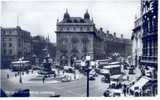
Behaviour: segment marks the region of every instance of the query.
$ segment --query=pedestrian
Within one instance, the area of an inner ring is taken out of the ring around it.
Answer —
[[[54,79],[56,77],[56,73],[54,73]]]
[[[126,91],[127,93],[126,89],[126,85],[124,83],[124,86],[123,91],[125,97],[126,95]]]
[[[44,75],[42,79],[43,83],[44,85],[45,77]]]
[[[17,73],[15,73],[15,77],[17,77]]]
[[[76,74],[74,74],[74,80],[76,80]]]
[[[129,76],[127,76],[127,80],[129,81]]]
[[[9,74],[7,74],[7,79],[9,79]]]

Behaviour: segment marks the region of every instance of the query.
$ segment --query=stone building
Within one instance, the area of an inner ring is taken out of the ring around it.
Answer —
[[[121,36],[122,37],[117,37],[115,31],[112,35],[108,30],[105,34],[104,44],[105,52],[106,56],[111,57],[114,53],[118,53],[121,57],[125,57],[126,58],[131,55],[131,49],[132,51],[131,44],[131,40],[129,39],[124,38],[122,33]]]
[[[142,36],[143,49],[142,50],[142,56],[141,63],[143,72],[144,70],[144,75],[148,77],[152,80],[156,81],[156,83],[151,85],[150,84],[149,90],[150,88],[151,95],[153,95],[157,94],[157,78],[158,62],[157,64],[158,58],[157,60],[158,54],[158,0],[143,0],[141,4],[142,4],[141,6],[142,24],[143,31]]]
[[[16,60],[17,60],[21,57],[24,57],[25,59],[29,59],[31,55],[31,39],[30,32],[28,32],[22,29],[18,26],[14,28],[1,28],[1,50],[2,64],[2,68],[4,67],[8,67],[11,61]]]
[[[91,19],[89,14],[87,10],[85,14],[84,13],[84,18],[80,17],[71,17],[68,12],[67,9],[63,17],[63,18],[64,19],[59,22],[57,19],[57,28],[56,32],[57,38],[57,46],[56,57],[56,61],[61,65],[72,65],[75,59],[83,59],[86,55],[90,55],[93,60],[102,58],[103,56],[104,58],[104,50],[102,47],[103,40],[102,36],[103,32],[102,34],[99,30],[97,30],[93,21],[93,19]]]
[[[143,32],[142,38],[143,46],[143,50],[141,64],[144,68],[145,69],[147,70],[151,69],[155,71],[152,73],[151,73],[150,77],[157,79],[157,66],[158,68],[157,64],[158,48],[158,0],[153,0],[147,1],[147,0],[142,2],[142,7],[141,11],[142,15],[142,19],[143,25],[142,24]]]
[[[139,54],[142,55],[141,59],[138,61],[136,62],[139,62],[139,68],[141,69],[142,75],[140,78],[135,84],[141,84],[141,86],[137,88],[141,91],[140,92],[141,96],[155,96],[157,93],[157,74],[158,66],[157,62],[158,52],[158,0],[141,0],[141,15],[139,19],[137,19],[135,23],[138,23],[138,20],[140,23],[136,25],[134,26],[136,26],[133,30],[132,38],[133,42],[135,41],[134,46],[135,44],[135,50],[137,50],[137,57],[138,55],[138,48],[140,47],[140,53],[141,51],[143,52]],[[141,43],[142,40],[142,45],[140,46],[135,43],[138,43],[138,38]],[[142,79],[146,79],[144,80],[143,81],[143,85],[141,81]],[[134,59],[137,60],[139,59]],[[136,89],[135,91],[137,91]],[[142,46],[142,49],[141,48]]]
[[[142,18],[140,17],[136,19],[135,22],[134,28],[133,31],[131,38],[132,42],[132,65],[137,66],[141,65],[140,64],[140,62],[142,55],[142,46],[143,48],[142,39]]]

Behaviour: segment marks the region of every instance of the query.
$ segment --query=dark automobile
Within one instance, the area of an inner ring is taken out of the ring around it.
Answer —
[[[106,90],[103,95],[106,97],[110,97],[111,96],[111,92],[108,90]]]
[[[95,77],[92,75],[90,75],[89,78],[89,80],[95,80]]]
[[[74,73],[75,72],[72,68],[68,68],[70,69],[66,70],[66,72],[70,73]]]
[[[121,95],[121,93],[113,93],[113,97],[120,97]]]
[[[103,77],[102,76],[101,81],[105,83],[109,83],[110,81],[110,79],[105,77]]]
[[[134,69],[133,68],[129,68],[129,74],[135,74],[134,71]]]

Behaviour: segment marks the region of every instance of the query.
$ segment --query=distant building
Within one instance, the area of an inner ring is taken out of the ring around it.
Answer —
[[[1,51],[2,63],[2,67],[8,67],[11,61],[19,59],[20,57],[24,57],[25,59],[29,59],[31,55],[31,39],[30,32],[28,32],[22,29],[18,26],[14,28],[1,28]]]
[[[33,59],[32,60],[33,64],[38,64],[42,63],[43,60],[45,55],[43,50],[46,48],[47,48],[51,58],[54,59],[55,59],[56,52],[56,48],[55,44],[50,42],[49,38],[46,39],[45,37],[37,35],[38,36],[33,36],[32,39],[32,57]]]
[[[106,56],[107,56],[111,57],[114,53],[118,53],[121,57],[127,57],[131,55],[131,49],[132,51],[131,44],[131,40],[129,39],[125,39],[123,36],[123,34],[121,34],[121,37],[117,37],[115,32],[114,31],[113,36],[108,30],[105,34],[104,44],[105,52]]]
[[[62,21],[57,21],[57,32],[56,30],[57,38],[57,44],[56,59],[60,64],[61,65],[72,65],[75,59],[85,59],[83,58],[87,55],[90,55],[92,59],[100,59],[104,57],[105,53],[104,54],[104,49],[102,44],[103,42],[102,33],[96,29],[93,19],[91,20],[90,16],[87,10],[85,14],[84,13],[84,18],[78,17],[71,17],[68,12],[67,10],[66,13],[65,13]]]
[[[131,38],[132,42],[132,65],[137,66],[141,65],[140,64],[140,62],[142,55],[142,46],[143,48],[142,39],[142,31],[143,33],[142,28],[142,18],[141,17],[136,19],[133,31]]]

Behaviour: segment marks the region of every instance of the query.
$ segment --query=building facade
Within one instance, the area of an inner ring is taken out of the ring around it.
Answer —
[[[122,33],[121,36],[122,37],[117,37],[115,31],[112,35],[108,30],[105,34],[104,44],[105,43],[104,45],[105,51],[106,56],[111,57],[114,53],[118,53],[121,57],[127,57],[131,55],[131,48],[132,50],[131,44],[131,40],[129,39],[124,38]]]
[[[23,30],[18,26],[15,28],[1,28],[1,48],[2,46],[1,51],[2,63],[2,67],[8,67],[11,61],[16,60],[17,60],[21,57],[24,57],[25,59],[29,59],[31,55],[31,39],[30,32],[28,32],[24,30]]]
[[[85,59],[83,58],[87,55],[90,55],[92,59],[99,59],[100,57],[104,57],[104,51],[102,47],[104,45],[100,44],[103,43],[102,33],[96,29],[94,22],[90,18],[88,11],[84,14],[84,18],[80,17],[70,17],[70,16],[67,10],[66,13],[65,13],[62,21],[57,21],[57,29],[56,33],[57,37],[57,44],[56,57],[56,61],[61,65],[70,65],[72,66],[75,59]]]
[[[158,48],[158,0],[145,0],[143,1],[142,2],[142,7],[141,11],[142,15],[142,19],[143,25],[142,24],[143,32],[142,38],[143,46],[143,50],[141,62],[142,67],[145,71],[145,74],[151,73],[148,75],[146,75],[154,79],[157,79],[157,66],[158,68],[157,64]]]
[[[136,66],[136,67],[140,65],[140,61],[142,56],[142,46],[143,48],[142,39],[142,18],[140,17],[135,20],[133,32],[131,37],[132,43],[132,65]]]
[[[145,78],[147,81],[143,83],[142,87],[140,91],[143,96],[153,96],[157,95],[157,74],[158,66],[157,62],[158,50],[158,0],[141,0],[141,15],[139,19],[137,19],[135,23],[140,23],[134,26],[136,27],[133,30],[132,39],[134,43],[133,44],[133,49],[134,47],[133,54],[134,56],[137,56],[141,55],[142,56],[139,60],[135,57],[135,61],[138,62],[139,62],[139,67],[142,73],[141,77],[140,78],[137,82],[137,83],[140,82],[141,79]],[[142,45],[137,44],[139,43],[142,44]],[[139,40],[140,42],[137,41]],[[141,52],[142,50],[142,54]],[[139,48],[141,49],[138,49]],[[141,51],[138,51],[139,50]]]

